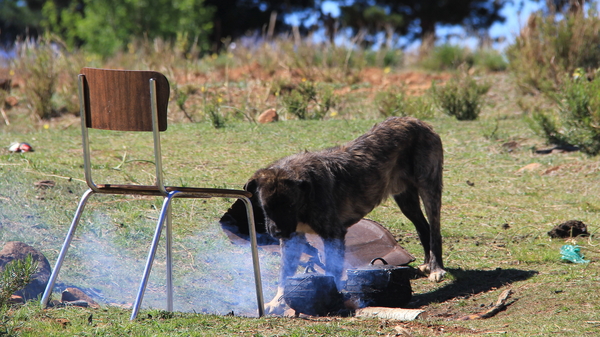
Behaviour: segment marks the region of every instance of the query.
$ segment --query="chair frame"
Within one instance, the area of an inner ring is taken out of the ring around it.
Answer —
[[[214,197],[237,198],[243,201],[246,208],[246,213],[248,218],[258,311],[259,316],[264,316],[264,302],[253,210],[250,199],[252,195],[249,191],[227,189],[166,186],[163,175],[160,139],[160,132],[166,130],[166,120],[169,85],[164,75],[157,72],[141,71],[110,70],[105,69],[83,68],[78,77],[78,82],[85,178],[88,188],[82,196],[43,295],[41,301],[42,308],[46,308],[62,265],[89,197],[94,194],[118,194],[163,196],[163,203],[155,231],[130,319],[134,320],[139,312],[163,228],[166,227],[166,269],[167,311],[173,311],[172,258],[172,239],[171,202],[173,198],[209,198]],[[153,131],[154,155],[156,171],[156,185],[131,185],[96,184],[92,176],[91,155],[88,128],[97,128],[113,130],[123,130],[118,126],[94,125],[90,119],[90,95],[85,73],[91,74],[98,73],[114,75],[119,76],[136,75],[150,77],[148,85],[151,113],[151,130],[147,127],[133,131]],[[161,87],[157,86],[160,81]]]

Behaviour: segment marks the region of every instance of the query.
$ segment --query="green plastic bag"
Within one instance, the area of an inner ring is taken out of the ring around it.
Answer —
[[[560,250],[561,255],[561,259],[564,261],[575,263],[587,263],[591,262],[589,260],[585,260],[583,255],[580,252],[580,247],[576,245],[563,245]]]

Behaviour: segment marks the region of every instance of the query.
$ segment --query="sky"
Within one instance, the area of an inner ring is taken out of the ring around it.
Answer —
[[[506,38],[504,42],[494,44],[494,48],[501,50],[513,42],[521,27],[523,27],[531,13],[536,11],[544,5],[544,1],[536,2],[529,0],[515,0],[504,6],[501,12],[507,20],[503,23],[495,23],[490,30],[490,36],[493,38],[502,37]],[[468,46],[474,48],[478,45],[476,38],[467,38],[463,29],[458,26],[438,26],[437,29],[438,36],[443,36],[450,32],[462,37],[449,40],[450,43]],[[336,1],[323,1],[322,6],[323,13],[329,13],[334,17],[340,16],[340,10]],[[298,18],[292,16],[287,17],[286,21],[291,24],[299,24]],[[317,33],[315,38],[318,42],[323,39],[322,33]],[[408,46],[409,49],[418,47],[418,42]],[[340,40],[336,40],[337,43],[343,43],[339,37]],[[519,8],[522,4],[522,9],[519,14]]]

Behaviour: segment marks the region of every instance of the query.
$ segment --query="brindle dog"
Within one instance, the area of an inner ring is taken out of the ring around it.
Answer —
[[[266,313],[281,314],[284,307],[282,296],[286,280],[296,272],[301,251],[300,247],[306,241],[304,233],[316,233],[323,239],[325,248],[325,262],[327,274],[333,275],[339,288],[343,272],[344,240],[347,228],[361,219],[391,194],[403,213],[415,225],[424,250],[424,264],[419,267],[433,281],[440,282],[445,275],[442,259],[442,240],[440,232],[440,215],[442,188],[443,151],[441,139],[428,124],[411,117],[391,117],[374,127],[365,134],[344,145],[316,152],[305,152],[285,157],[256,172],[246,185],[245,189],[257,195],[260,207],[264,210],[267,230],[272,236],[279,238],[282,249],[282,262],[277,296],[266,305]],[[423,203],[428,222],[421,209],[420,199]]]

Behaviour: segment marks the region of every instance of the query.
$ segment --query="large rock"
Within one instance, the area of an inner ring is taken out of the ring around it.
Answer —
[[[22,242],[14,241],[6,243],[2,250],[0,252],[0,271],[3,271],[6,264],[14,260],[25,260],[28,255],[32,254],[33,261],[37,262],[37,267],[36,272],[33,276],[32,281],[23,289],[15,293],[15,295],[22,296],[25,300],[37,298],[45,289],[49,279],[51,270],[50,264],[44,255],[38,250]]]

